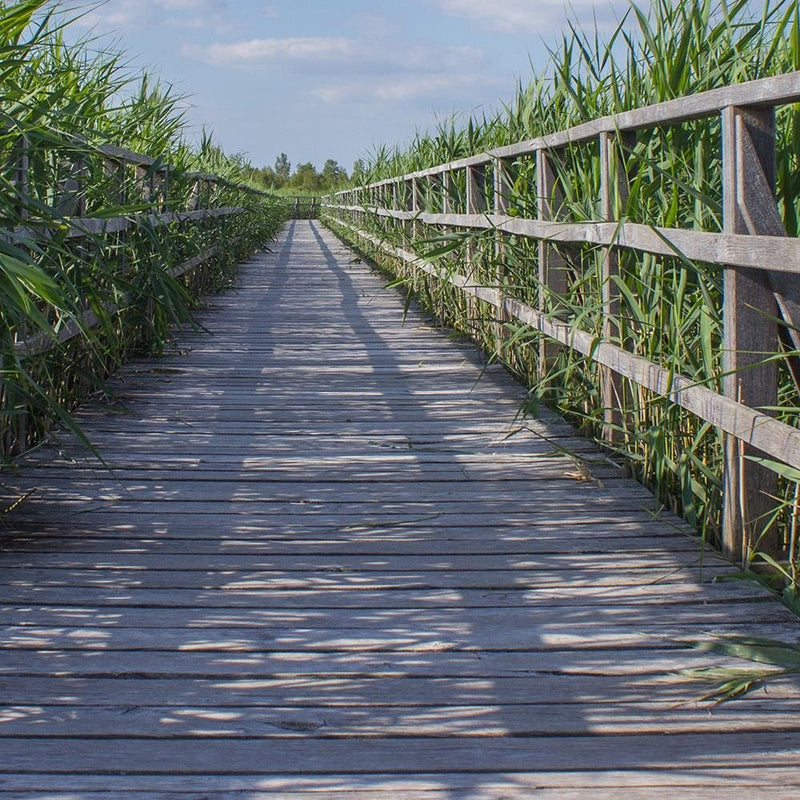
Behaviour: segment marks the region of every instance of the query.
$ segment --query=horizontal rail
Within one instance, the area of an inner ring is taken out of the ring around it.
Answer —
[[[144,224],[155,225],[220,217],[241,213],[246,209],[242,207],[225,207],[221,208],[179,212],[168,212],[157,214],[133,214],[110,217],[74,217],[65,221],[68,227],[67,238],[80,238],[96,235],[104,235],[126,231]],[[52,236],[52,229],[48,226],[38,228],[29,226],[19,226],[14,229],[14,235],[19,239],[34,239],[49,235]]]
[[[76,319],[72,318],[68,319],[61,326],[49,333],[45,331],[41,331],[27,338],[15,342],[15,348],[17,355],[21,360],[48,352],[57,346],[81,335],[87,329],[95,327],[100,324],[100,318],[94,310],[88,309]],[[218,254],[218,247],[214,246],[191,258],[167,270],[168,274],[175,279],[205,263]],[[103,303],[103,310],[109,315],[117,313],[121,308],[120,303]],[[125,294],[122,299],[124,303],[129,299],[129,295]]]
[[[689,260],[743,267],[759,270],[800,274],[800,240],[786,237],[718,233],[652,226],[626,222],[557,222],[489,214],[441,214],[395,210],[364,206],[327,203],[323,208],[370,214],[402,221],[419,221],[429,225],[501,232],[555,243],[592,244],[616,247],[665,256],[677,256]]]
[[[764,413],[722,395],[689,379],[609,342],[599,341],[595,335],[550,317],[527,304],[503,293],[499,288],[476,284],[461,274],[427,263],[419,256],[403,248],[394,246],[343,221],[337,220],[338,224],[391,257],[402,260],[406,265],[446,282],[504,312],[510,317],[577,351],[591,360],[610,369],[679,405],[697,416],[770,456],[800,470],[800,430],[777,420]]]
[[[440,230],[476,230],[493,234],[495,279],[490,286],[455,285],[499,309],[498,317],[520,320],[545,335],[539,345],[538,374],[544,380],[561,345],[569,346],[598,364],[598,391],[603,413],[603,438],[612,448],[625,443],[624,378],[674,401],[723,432],[723,541],[725,552],[737,559],[759,547],[777,555],[781,548],[775,536],[763,545],[763,521],[771,514],[769,497],[777,492],[775,474],[747,457],[758,451],[797,468],[798,429],[775,421],[760,410],[778,407],[778,359],[783,358],[797,389],[800,383],[800,240],[787,235],[776,199],[776,107],[800,101],[800,71],[726,87],[603,117],[563,130],[326,196],[322,208],[342,225],[348,217],[355,229],[389,218],[402,241],[418,241],[422,224]],[[613,344],[624,293],[620,285],[620,251],[632,251],[717,266],[723,282],[720,393],[698,386]],[[615,207],[625,208],[631,189],[628,164],[636,142],[631,134],[714,116],[718,118],[721,146],[722,232],[645,225],[615,216]],[[548,314],[550,297],[563,297],[569,290],[569,254],[558,248],[561,243],[602,247],[602,259],[597,264],[601,323],[596,334],[576,329]],[[565,146],[591,142],[595,146],[583,155],[599,168],[599,186],[594,201],[598,219],[570,219],[562,173],[570,168],[558,155]],[[534,309],[503,293],[507,235],[527,237],[538,241],[532,288],[537,289],[539,309]],[[528,182],[524,200],[536,208],[536,219],[513,216],[515,159],[531,158],[535,186]],[[471,243],[463,252],[469,266],[478,252]]]
[[[409,180],[435,176],[469,167],[485,166],[495,161],[512,160],[520,157],[534,155],[537,151],[562,148],[569,145],[593,141],[602,133],[620,133],[661,126],[673,125],[717,115],[725,107],[775,107],[800,101],[800,70],[790,73],[715,89],[596,119],[565,130],[492,149],[476,155],[456,160],[394,178],[385,179],[360,187],[368,189],[391,185],[399,180]],[[346,189],[336,195],[346,195]]]

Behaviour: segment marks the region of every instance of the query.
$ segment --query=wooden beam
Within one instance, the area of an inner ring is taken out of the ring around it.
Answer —
[[[723,326],[723,391],[727,397],[754,408],[777,406],[777,367],[772,357],[778,348],[777,309],[768,277],[764,272],[729,266],[724,271]],[[776,203],[771,190],[765,198],[764,185],[774,186],[774,113],[772,109],[748,109],[729,107],[723,111],[723,211],[725,232],[746,233],[765,212],[763,206]],[[774,531],[764,531],[768,515],[773,505],[777,487],[776,474],[746,459],[753,451],[734,437],[727,436],[724,441],[725,457],[723,479],[723,549],[731,558],[746,563],[759,550],[774,556],[779,554],[780,546]]]
[[[538,308],[541,313],[548,315],[557,315],[562,309],[561,299],[565,297],[567,289],[567,262],[556,246],[544,239],[540,239],[538,245]],[[537,216],[539,221],[545,222],[557,219],[561,216],[564,199],[559,184],[556,166],[558,154],[541,149],[536,154],[537,204]],[[546,378],[560,349],[545,338],[540,338],[538,355],[537,372],[540,381]]]
[[[512,317],[530,326],[556,341],[581,353],[599,364],[610,368],[636,383],[686,409],[698,417],[776,460],[800,470],[800,430],[775,419],[766,413],[720,394],[690,379],[607,342],[597,342],[596,335],[551,318],[516,298],[507,297],[496,287],[479,286],[465,277],[425,262],[411,252],[389,244],[376,237],[343,223],[344,228],[393,258],[400,259],[410,266],[451,284],[497,307],[503,306]]]
[[[674,228],[664,228],[628,222],[562,222],[494,215],[440,214],[422,213],[419,218],[423,223],[440,226],[483,229],[496,229],[510,234],[537,239],[547,239],[552,243],[587,243],[628,249],[670,257],[674,256],[692,261],[747,267],[754,270],[787,275],[800,275],[800,239],[763,235],[716,233]],[[405,212],[396,212],[389,209],[372,209],[379,216],[404,219]],[[789,279],[791,285],[795,284],[795,279]],[[346,206],[333,206],[345,210]]]
[[[635,135],[604,132],[599,135],[600,179],[600,214],[603,221],[610,222],[623,217],[629,191],[628,178],[625,168],[625,151],[631,149],[635,141]],[[622,445],[627,439],[626,416],[623,411],[626,405],[624,400],[626,389],[622,376],[612,370],[601,368],[599,377],[604,419],[602,438],[612,446]],[[620,314],[620,294],[615,282],[619,275],[619,248],[611,244],[603,249],[601,276],[601,299],[603,311],[602,337],[623,346],[618,322]]]
[[[511,165],[507,160],[495,159],[493,163],[493,200],[492,209],[495,217],[508,215],[512,193],[513,177]],[[507,250],[502,231],[498,230],[495,233],[495,256],[497,263],[495,277],[498,287],[505,291],[507,283],[507,273],[506,262]],[[497,323],[495,327],[495,352],[500,358],[506,337],[506,330],[505,326],[508,321],[508,315],[500,307],[497,311]]]
[[[493,159],[513,159],[523,156],[530,156],[543,149],[556,149],[572,144],[592,141],[602,133],[619,133],[681,123],[714,116],[726,107],[775,107],[800,102],[800,71],[723,87],[596,119],[564,130],[490,150],[483,153],[453,161],[410,174],[417,178],[442,172],[489,164]]]

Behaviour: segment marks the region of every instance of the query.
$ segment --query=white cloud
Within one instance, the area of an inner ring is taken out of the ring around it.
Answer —
[[[596,2],[592,0],[495,0],[491,3],[484,0],[429,0],[432,4],[451,16],[465,17],[487,25],[491,29],[507,32],[544,34],[563,27],[565,19],[576,19],[582,23],[596,18],[600,27],[617,18],[617,9],[628,7],[626,3],[603,0]]]
[[[348,101],[370,102],[377,101],[395,102],[412,100],[424,97],[449,98],[456,92],[470,91],[478,86],[494,85],[498,82],[476,73],[463,74],[433,73],[420,75],[394,77],[383,80],[332,84],[318,87],[311,92],[313,96],[326,103],[333,104]]]
[[[283,38],[257,39],[228,43],[217,43],[206,46],[194,45],[185,45],[181,51],[183,55],[192,56],[211,64],[218,65],[228,64],[239,65],[279,60],[304,61],[350,60],[357,52],[357,45],[352,40],[338,37],[307,37],[305,38]]]
[[[226,0],[107,0],[82,16],[80,21],[83,26],[97,28],[101,30],[117,30],[127,28],[143,28],[161,25],[170,27],[193,28],[212,27],[216,29],[231,27],[229,4]]]
[[[262,38],[230,42],[216,42],[208,45],[186,44],[181,47],[181,54],[217,66],[248,66],[252,67],[277,61],[298,63],[303,62],[326,70],[335,62],[339,72],[349,70],[356,74],[407,74],[423,72],[440,72],[444,70],[473,70],[484,61],[484,52],[474,47],[439,47],[421,43],[398,48],[389,48],[374,40],[370,43],[342,37],[305,37],[301,38]]]

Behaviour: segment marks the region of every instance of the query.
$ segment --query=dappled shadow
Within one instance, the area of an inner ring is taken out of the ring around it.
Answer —
[[[758,631],[793,638],[797,624],[753,586],[707,581],[731,568],[709,555],[700,573],[698,545],[677,531],[675,520],[650,516],[653,504],[643,490],[598,462],[592,479],[573,459],[553,455],[559,447],[596,457],[563,423],[549,417],[508,438],[522,393],[498,367],[486,371],[473,349],[448,343],[414,311],[403,327],[402,304],[315,223],[296,222],[274,253],[246,265],[237,293],[218,300],[207,324],[214,334],[185,334],[189,355],[133,365],[115,391],[131,413],[112,416],[88,410],[82,420],[117,474],[107,474],[74,444],[32,456],[18,486],[40,488],[8,521],[0,570],[2,604],[0,754],[6,773],[59,774],[59,788],[242,792],[243,797],[290,790],[386,792],[386,796],[526,797],[537,788],[684,786],[690,793],[739,780],[751,764],[796,767],[798,688],[793,682],[711,713],[692,704],[675,707],[700,691],[671,674],[677,667],[709,665],[719,659],[682,649],[681,640],[719,631]]]

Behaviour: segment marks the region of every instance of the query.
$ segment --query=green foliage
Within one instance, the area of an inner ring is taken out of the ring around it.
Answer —
[[[777,640],[757,637],[737,636],[725,637],[686,642],[686,645],[700,651],[748,661],[766,666],[746,668],[716,667],[686,670],[682,674],[687,677],[713,684],[712,688],[699,698],[717,703],[741,696],[775,679],[800,673],[800,646]]]
[[[495,113],[442,121],[432,133],[419,133],[408,149],[379,146],[367,163],[362,184],[397,176],[560,130],[600,117],[734,83],[789,72],[800,64],[800,26],[797,0],[766,0],[759,10],[746,0],[655,0],[650,5],[632,6],[615,31],[585,31],[574,25],[551,50],[548,70],[517,89],[515,98]],[[672,258],[622,252],[614,289],[621,299],[610,339],[627,349],[714,390],[721,385],[721,269],[690,261],[677,252]],[[591,246],[558,246],[569,276],[563,297],[538,284],[538,245],[532,240],[492,232],[442,235],[421,224],[366,217],[371,233],[391,243],[433,257],[447,271],[469,272],[475,281],[493,284],[501,273],[506,292],[592,334],[599,341],[603,336],[602,269],[603,249]],[[614,192],[615,218],[652,226],[679,227],[713,232],[721,230],[721,124],[713,118],[617,137],[618,160],[623,153],[626,173]],[[634,474],[653,489],[664,505],[684,514],[709,542],[716,540],[721,522],[722,434],[666,399],[624,382],[617,450]],[[464,297],[443,282],[399,269],[423,301],[450,325],[470,333],[530,384],[532,397],[549,402],[599,440],[604,426],[599,367],[567,348],[555,348],[545,371],[539,368],[539,334],[498,320],[492,307]],[[600,157],[597,143],[565,147],[554,164],[562,197],[549,198],[559,220],[579,222],[599,219]],[[792,105],[778,112],[778,202],[789,234],[797,235],[800,216],[800,110]],[[777,526],[784,538],[789,563],[783,565],[791,591],[798,589],[798,497],[796,476],[783,473],[774,512],[763,526]],[[509,215],[537,218],[536,160],[524,156],[511,165]],[[800,398],[784,367],[777,417],[797,426]],[[451,210],[464,214],[464,170],[452,174]],[[427,211],[442,212],[441,201],[423,186],[421,204]],[[485,188],[490,209],[494,190],[489,179]],[[627,182],[628,195],[618,189]]]
[[[38,439],[55,418],[70,424],[66,411],[134,351],[163,349],[173,322],[188,320],[200,294],[225,284],[236,261],[266,243],[281,223],[281,211],[273,200],[247,189],[244,160],[226,155],[205,135],[198,149],[184,142],[180,98],[147,76],[132,79],[120,54],[96,54],[83,43],[68,47],[53,14],[58,9],[48,0],[0,3],[0,225],[0,449],[0,458],[8,458]],[[121,217],[138,220],[129,230],[110,234],[70,235],[76,219]],[[245,207],[245,213],[163,224],[151,216],[194,208],[199,201],[205,207]],[[156,157],[154,166],[141,170],[106,159],[99,147],[110,144]],[[171,268],[216,246],[218,255],[185,276],[171,277]],[[214,173],[225,179],[197,194],[191,172]],[[54,342],[48,351],[26,356],[17,345],[37,339]],[[56,332],[75,325],[81,335],[61,344]],[[167,179],[158,170],[170,165]],[[82,324],[92,315],[97,325]]]
[[[291,163],[285,153],[281,153],[276,160],[274,168],[267,167],[257,168],[248,167],[247,171],[252,183],[269,190],[276,190],[288,194],[318,194],[338,189],[349,181],[347,173],[334,159],[328,159],[320,172],[311,162],[301,163],[291,173]]]

